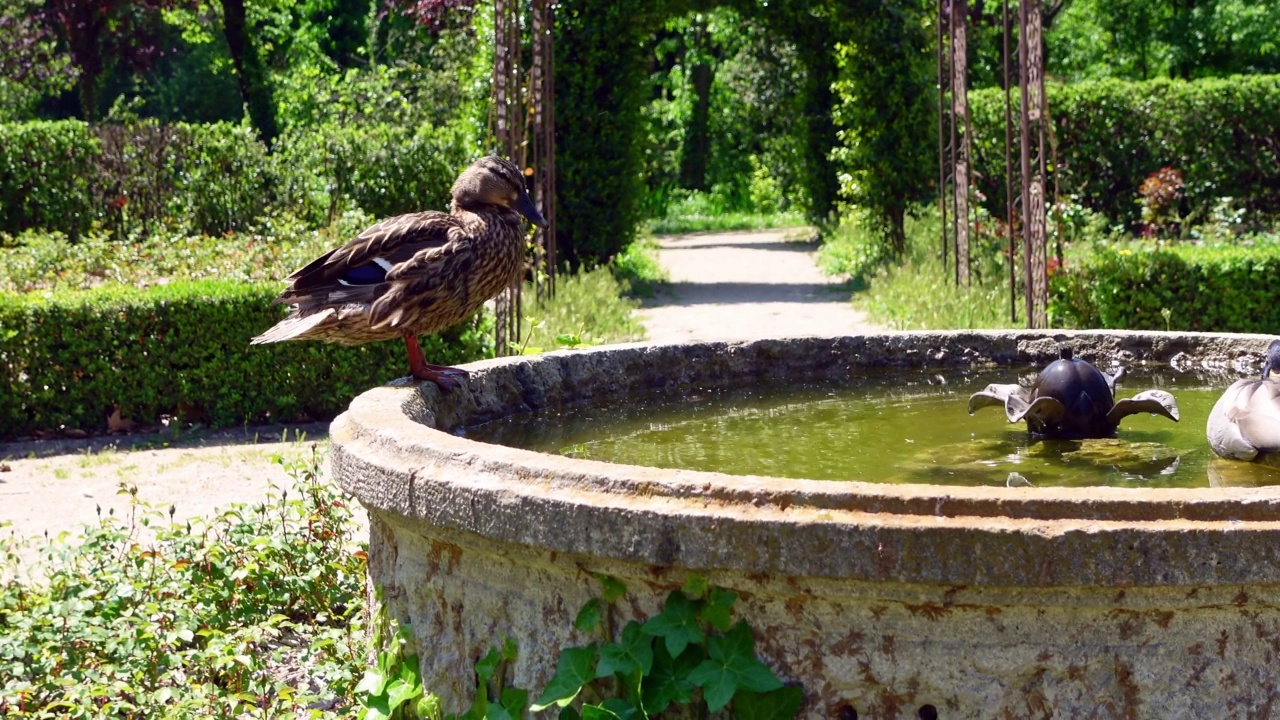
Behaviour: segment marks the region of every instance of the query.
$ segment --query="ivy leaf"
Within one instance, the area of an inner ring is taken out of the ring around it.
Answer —
[[[754,641],[749,627],[744,620],[740,620],[723,636],[711,636],[708,645],[709,658],[688,675],[690,682],[703,687],[709,710],[713,712],[725,706],[739,687],[759,693],[771,691],[782,687],[782,683],[773,672],[756,658],[754,651]]]
[[[480,684],[484,684],[493,679],[497,666],[502,661],[502,656],[497,648],[491,648],[487,654],[476,663],[475,667],[475,671],[480,681]]]
[[[558,720],[581,720],[581,714],[575,708],[570,705],[562,708],[558,716]]]
[[[711,589],[706,603],[701,612],[701,619],[720,632],[727,632],[731,625],[731,610],[737,599],[736,593],[725,589],[716,587]]]
[[[698,574],[689,575],[681,589],[687,595],[694,598],[701,598],[705,596],[708,590],[709,585],[708,580],[705,576]]]
[[[601,706],[597,706],[585,705],[582,709],[581,720],[621,720],[620,716],[612,711]]]
[[[597,652],[597,645],[593,643],[585,647],[569,648],[562,651],[555,674],[537,701],[529,710],[538,712],[553,706],[564,707],[575,698],[585,684],[594,678]]]
[[[595,576],[602,586],[602,594],[603,600],[607,603],[613,603],[625,595],[626,587],[622,582],[611,576],[603,574],[596,574]]]
[[[698,646],[689,647],[678,657],[673,659],[665,644],[659,642],[654,651],[654,659],[652,669],[643,679],[641,698],[644,711],[649,715],[655,715],[663,711],[673,702],[686,703],[690,701],[694,685],[687,677],[706,657]]]
[[[444,715],[442,706],[439,697],[429,692],[417,701],[416,708],[418,716],[427,720],[443,720]]]
[[[734,701],[734,717],[740,720],[791,720],[797,716],[803,699],[803,689],[798,686],[785,686],[776,690],[765,693],[758,693],[743,689],[736,694]]]
[[[379,670],[369,669],[365,673],[361,680],[353,691],[357,694],[365,694],[371,696],[377,696],[382,695],[386,685],[386,678]]]
[[[600,649],[600,658],[596,670],[596,678],[608,677],[615,674],[629,675],[638,671],[642,674],[648,674],[653,664],[652,638],[642,631],[641,625],[633,620],[627,624],[622,633],[620,642],[603,645]]]
[[[521,688],[504,688],[501,694],[501,705],[512,717],[519,718],[523,717],[528,704],[528,691]]]
[[[513,716],[505,708],[500,705],[494,704],[489,704],[483,716],[483,720],[514,720]]]
[[[402,680],[397,679],[390,683],[387,688],[388,707],[390,711],[393,711],[401,705],[410,701],[422,694],[424,688],[419,684],[413,684],[407,683]]]
[[[701,643],[706,638],[697,621],[697,606],[681,590],[675,590],[669,595],[663,610],[660,614],[648,620],[643,627],[644,632],[664,639],[668,652],[674,657],[678,657],[690,643]]]
[[[517,659],[518,651],[518,647],[516,642],[512,637],[507,637],[504,641],[501,652],[502,659],[508,661],[513,661]]]
[[[590,631],[600,623],[602,616],[601,600],[598,598],[592,598],[584,604],[578,613],[574,625],[575,629],[585,632]]]

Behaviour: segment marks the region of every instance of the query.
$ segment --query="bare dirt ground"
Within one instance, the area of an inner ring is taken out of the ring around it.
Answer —
[[[809,232],[801,230],[772,230],[764,231],[684,235],[659,239],[658,263],[669,273],[670,284],[657,293],[640,312],[649,341],[674,342],[808,335],[831,335],[854,334],[883,329],[868,322],[864,314],[854,309],[849,301],[851,291],[838,280],[822,273],[815,263],[816,244],[808,240]]]
[[[247,428],[201,433],[116,436],[100,439],[0,444],[0,537],[51,538],[96,520],[99,512],[126,513],[130,497],[119,492],[121,482],[136,487],[139,500],[167,509],[172,503],[176,521],[209,514],[234,502],[262,502],[272,485],[288,487],[291,479],[274,457],[296,460],[311,454],[313,445],[327,451],[327,423],[294,428]],[[852,334],[880,329],[849,305],[849,291],[817,269],[813,258],[814,246],[799,231],[771,231],[674,236],[660,240],[659,262],[670,275],[670,285],[659,290],[640,312],[649,339],[663,342],[818,334]],[[37,553],[31,547],[22,554],[31,559]]]

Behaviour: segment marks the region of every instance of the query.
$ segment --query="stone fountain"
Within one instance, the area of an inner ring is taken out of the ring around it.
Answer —
[[[594,573],[613,575],[630,588],[614,621],[649,617],[691,572],[738,593],[736,612],[756,629],[758,654],[785,680],[803,684],[807,717],[905,718],[932,704],[941,718],[1124,717],[1128,718],[1261,717],[1280,708],[1280,487],[1182,489],[953,487],[810,481],[649,468],[558,457],[468,440],[465,429],[512,414],[578,403],[608,404],[643,395],[675,396],[690,389],[850,377],[864,369],[1044,364],[1069,342],[1080,357],[1203,367],[1256,364],[1270,337],[1219,334],[999,331],[918,333],[674,345],[627,345],[473,363],[470,389],[443,395],[432,385],[379,387],[358,397],[332,427],[333,471],[339,483],[365,504],[371,520],[369,571],[391,616],[413,625],[425,685],[457,713],[471,699],[474,660],[509,636],[520,646],[512,681],[537,693],[551,676],[561,647],[586,642],[571,629],[577,608],[599,593]]]

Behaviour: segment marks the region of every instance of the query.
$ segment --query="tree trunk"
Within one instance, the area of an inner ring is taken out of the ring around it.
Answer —
[[[694,45],[691,53],[687,53],[685,60],[696,59],[690,70],[693,95],[693,104],[682,155],[681,180],[684,188],[703,191],[707,190],[706,173],[709,156],[709,117],[710,91],[712,83],[712,68],[706,61],[706,27],[704,21],[698,23],[694,31]]]
[[[235,68],[241,97],[247,108],[250,120],[264,142],[270,146],[279,133],[272,91],[265,68],[247,31],[244,0],[221,0],[224,19],[224,31]]]

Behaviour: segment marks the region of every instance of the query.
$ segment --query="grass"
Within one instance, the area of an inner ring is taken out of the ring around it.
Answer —
[[[717,194],[694,191],[683,191],[670,200],[662,217],[651,219],[648,223],[647,230],[654,235],[663,235],[699,232],[714,232],[795,227],[805,225],[805,218],[796,210],[746,211],[731,207],[730,203]]]
[[[292,463],[281,461],[294,477],[294,486],[278,490],[266,504],[233,506],[214,517],[183,524],[172,523],[172,512],[133,500],[128,517],[108,515],[76,534],[65,533],[44,547],[37,566],[23,571],[16,541],[7,538],[0,551],[0,715],[32,718],[75,717],[352,717],[357,706],[356,687],[364,671],[369,634],[364,582],[366,550],[356,542],[357,530],[349,500],[319,477],[319,456]]]
[[[944,268],[938,255],[940,224],[937,214],[926,211],[906,222],[907,252],[901,262],[893,265],[884,257],[879,236],[862,217],[856,215],[847,219],[825,243],[818,260],[826,273],[852,276],[855,285],[864,288],[854,296],[855,305],[866,311],[872,321],[896,330],[997,328],[1010,327],[1007,273],[1000,255],[974,261],[974,279],[970,288],[959,288],[954,281],[953,268]]]
[[[533,354],[556,349],[636,340],[642,336],[642,328],[632,314],[639,302],[626,296],[630,286],[627,281],[616,278],[607,266],[591,270],[557,277],[555,296],[549,300],[539,300],[530,286],[524,291],[522,339],[518,352]]]

